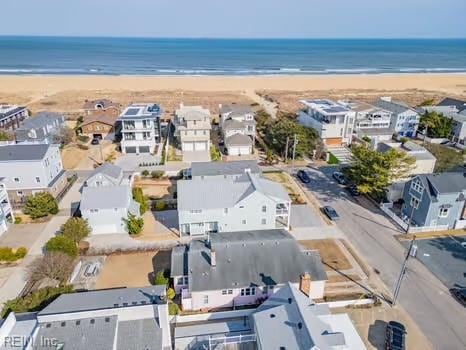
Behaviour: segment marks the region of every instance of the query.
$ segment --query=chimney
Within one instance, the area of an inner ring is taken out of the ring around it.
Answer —
[[[311,283],[311,277],[309,273],[308,272],[304,272],[300,277],[299,287],[300,291],[304,293],[307,297],[308,296],[310,295]]]
[[[211,250],[210,254],[210,258],[211,266],[214,267],[216,266],[216,252],[213,250]]]

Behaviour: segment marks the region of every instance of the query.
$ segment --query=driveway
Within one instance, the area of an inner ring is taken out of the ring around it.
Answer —
[[[326,167],[318,169],[307,169],[311,179],[307,187],[322,205],[332,205],[341,217],[337,225],[356,249],[373,269],[373,273],[377,273],[390,291],[393,291],[406,251],[392,235],[400,233],[399,228],[383,215],[381,211],[361,196],[358,200],[352,199],[343,188],[333,181],[331,175],[336,167]],[[465,327],[466,323],[466,309],[458,307],[458,303],[451,297],[446,287],[421,263],[415,259],[411,259],[400,293],[398,301],[405,309],[437,349],[466,349]]]
[[[156,169],[156,164],[160,164],[160,158],[159,156],[147,154],[147,155],[142,154],[138,155],[134,154],[124,154],[117,158],[114,163],[125,171],[140,171],[147,170],[151,171]],[[152,165],[143,167],[139,167],[139,165],[144,163]]]

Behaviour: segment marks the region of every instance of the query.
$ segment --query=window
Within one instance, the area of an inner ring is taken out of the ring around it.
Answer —
[[[207,134],[206,130],[204,130],[203,133],[205,136]]]
[[[417,192],[420,193],[422,193],[423,189],[423,187],[421,183],[419,182],[421,181],[414,180],[416,181],[412,181],[411,185],[411,189],[412,189]]]
[[[23,191],[17,191],[17,195],[19,196],[23,196]]]
[[[417,198],[413,197],[411,197],[410,204],[412,208],[413,206],[416,210],[419,206],[419,200]]]
[[[93,213],[97,213],[98,211],[98,209],[90,209],[90,212]]]
[[[194,214],[202,213],[202,210],[191,210],[190,212]]]
[[[239,208],[242,209],[245,207],[242,205],[240,205]]]
[[[14,181],[19,183],[20,181],[20,180],[17,176],[16,178],[15,176]]]
[[[267,209],[267,208],[264,204],[262,207],[262,212],[264,212],[265,213]]]
[[[36,182],[39,183],[40,183],[40,177],[35,177]]]
[[[264,217],[261,221],[262,226],[263,225],[266,225],[266,220]]]
[[[242,224],[246,224],[246,220],[242,220]]]
[[[224,214],[228,214],[228,208],[224,208]]]
[[[228,289],[226,290],[222,290],[222,295],[229,295],[233,294],[233,290],[232,289]]]
[[[255,287],[251,287],[249,288],[245,288],[241,289],[241,296],[252,296],[256,294],[256,292]]]
[[[178,277],[177,282],[178,285],[188,285],[188,276],[181,276],[183,277]]]
[[[203,302],[205,305],[209,303],[209,296],[208,295],[204,295],[203,300]]]
[[[449,212],[449,208],[440,208],[439,213],[439,217],[444,217],[442,218],[448,217]]]

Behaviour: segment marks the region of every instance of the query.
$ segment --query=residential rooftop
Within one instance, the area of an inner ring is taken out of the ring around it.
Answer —
[[[437,106],[455,106],[458,111],[461,112],[462,110],[466,110],[466,101],[452,98],[444,98],[442,101],[437,104]]]
[[[260,168],[255,160],[240,160],[242,161],[222,162],[198,162],[192,163],[191,168],[191,173],[193,177],[206,176],[233,175],[240,175],[245,173],[245,169],[249,169],[250,173],[255,174],[260,174],[261,172]]]
[[[219,113],[221,114],[230,113],[234,113],[239,115],[244,114],[248,114],[253,112],[251,106],[247,105],[235,104],[222,104],[219,109]]]
[[[428,192],[431,196],[435,196],[435,192],[432,190],[434,189],[440,194],[453,194],[462,192],[465,193],[466,191],[466,173],[462,172],[444,172],[446,173],[430,174],[422,174],[417,176],[428,190]]]
[[[29,118],[23,121],[21,126],[15,130],[27,130],[36,128],[40,128],[46,126],[51,123],[55,122],[56,120],[64,122],[64,117],[62,113],[50,112],[46,111],[42,111],[37,113]]]
[[[156,104],[152,103],[134,103],[127,107],[121,114],[119,118],[121,120],[149,119],[156,118],[160,117],[162,115],[163,111],[162,107]]]
[[[310,108],[317,111],[323,115],[343,115],[349,112],[351,110],[338,103],[328,99],[310,99],[308,100],[300,100],[300,104],[301,103]]]
[[[48,151],[49,147],[59,147],[55,145],[43,144],[11,144],[11,145],[0,146],[0,162],[19,161],[35,161],[42,160]]]
[[[382,142],[377,145],[377,150],[383,153],[387,152],[391,149],[395,149],[402,150],[409,154],[411,156],[419,160],[425,160],[427,159],[434,160],[436,159],[426,148],[411,141],[408,141],[404,143],[398,142]]]
[[[83,187],[82,192],[80,209],[83,210],[102,209],[123,208],[128,208],[133,215],[138,213],[137,203],[132,200],[131,186],[125,185],[119,185],[116,186]]]
[[[20,112],[27,109],[23,106],[12,105],[4,104],[0,104],[0,120],[7,118]]]
[[[101,109],[104,110],[112,107],[119,108],[121,107],[121,105],[108,99],[101,99],[99,100],[86,100],[83,106],[83,109],[88,110],[97,110]]]
[[[384,97],[377,100],[374,104],[374,105],[380,107],[393,113],[398,114],[408,111],[412,111],[418,113],[415,109],[411,107],[404,102],[391,100],[391,98],[389,97]]]
[[[201,106],[190,106],[180,105],[180,108],[176,110],[175,114],[176,114],[178,118],[180,118],[184,120],[191,120],[202,121],[206,118],[210,120],[210,110],[206,109]]]
[[[237,133],[230,136],[225,139],[225,144],[228,146],[249,146],[253,144],[251,137],[241,134]]]
[[[235,232],[222,232],[210,236],[210,243],[198,240],[192,240],[188,247],[183,246],[177,247],[172,251],[172,276],[180,276],[179,272],[188,272],[190,291],[218,290],[254,286],[276,285],[288,282],[298,283],[303,273],[310,273],[312,281],[322,281],[327,279],[319,253],[315,251],[304,251],[290,234],[283,230],[276,229],[274,230],[266,230]],[[212,266],[210,258],[211,250],[216,252],[216,267]]]

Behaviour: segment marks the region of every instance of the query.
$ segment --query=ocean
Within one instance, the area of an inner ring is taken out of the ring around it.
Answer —
[[[49,74],[100,75],[273,75],[326,74],[360,74],[444,72],[466,72],[466,39],[418,39],[395,40],[365,39],[298,39],[162,39],[140,38],[95,38],[73,37],[0,37],[0,74],[14,75]]]

